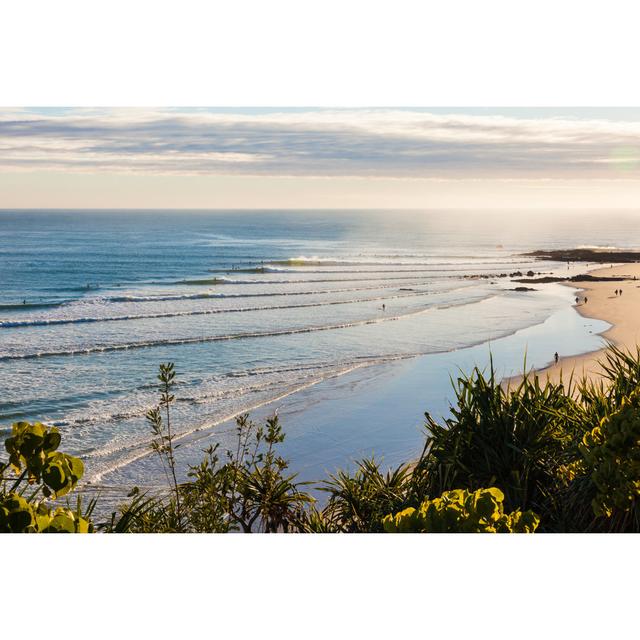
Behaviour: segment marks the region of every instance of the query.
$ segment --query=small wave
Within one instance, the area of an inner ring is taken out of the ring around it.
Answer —
[[[430,273],[443,271],[442,267],[449,267],[458,270],[463,267],[476,267],[480,265],[495,265],[496,269],[499,265],[523,264],[523,260],[497,260],[462,262],[440,262],[418,263],[424,264],[423,268],[361,269],[356,267],[367,266],[374,267],[384,265],[394,267],[398,263],[368,263],[362,262],[345,264],[343,269],[317,268],[305,268],[301,265],[297,266],[275,266],[271,263],[265,266],[234,269],[230,273],[281,274],[287,273],[300,274],[371,274]],[[325,267],[340,266],[336,264],[327,265],[313,264],[312,267]],[[399,266],[412,266],[412,263],[399,263]],[[217,273],[221,270],[209,269],[210,272]],[[427,265],[434,268],[426,268]]]
[[[226,299],[249,298],[259,298],[283,296],[318,295],[395,288],[399,286],[395,284],[381,284],[363,287],[347,287],[332,289],[327,289],[296,291],[285,291],[250,293],[227,293],[207,292],[188,294],[129,295],[109,296],[95,299],[94,302],[121,303],[155,302],[187,300]],[[430,279],[415,280],[404,286],[424,286]],[[304,284],[305,280],[299,283]]]
[[[105,353],[163,346],[173,346],[235,340],[300,334],[343,329],[399,320],[432,311],[461,307],[488,301],[499,297],[494,294],[485,294],[480,298],[429,306],[403,314],[365,319],[360,321],[269,331],[248,332],[222,335],[142,341],[124,344],[116,344],[47,352],[38,352],[10,355],[0,355],[0,361],[16,360],[66,356],[85,355],[96,353]]]
[[[466,264],[474,264],[483,263],[479,260],[475,260],[473,256],[450,256],[451,260],[444,262],[434,262],[434,259],[427,258],[423,260],[415,261],[400,260],[396,259],[378,260],[372,260],[366,256],[361,259],[341,259],[298,256],[298,257],[281,260],[273,260],[268,265],[295,267],[303,267],[314,266],[318,267],[331,266],[337,267],[342,266],[346,267],[353,266],[383,266],[387,267],[404,266],[463,266]],[[503,261],[498,258],[483,262],[487,264],[501,263]],[[460,262],[462,259],[470,261],[466,263]]]
[[[370,281],[374,280],[381,281],[405,280],[415,278],[415,274],[410,276],[398,276],[371,278],[371,277],[364,278],[360,277],[356,278],[332,278],[310,279],[289,279],[267,280],[248,279],[246,280],[223,277],[218,277],[209,279],[191,280],[183,280],[172,283],[179,285],[218,285],[222,284],[227,285],[264,285],[281,284],[285,285],[290,284],[323,283],[332,282],[351,282]],[[337,272],[345,274],[349,272]]]
[[[5,361],[19,359],[33,359],[38,358],[83,355],[95,353],[105,353],[163,346],[171,346],[246,339],[310,333],[321,331],[336,330],[393,321],[423,313],[430,308],[426,308],[400,315],[372,318],[360,321],[279,330],[250,332],[232,334],[183,338],[142,341],[124,344],[116,344],[65,350],[36,352],[12,355],[0,355],[0,361]]]
[[[314,274],[373,274],[404,273],[429,273],[433,271],[432,269],[395,269],[391,271],[388,269],[351,269],[347,270],[343,269],[330,270],[326,269],[306,269],[290,267],[263,266],[232,270],[231,273],[275,274],[297,274],[301,275]],[[261,280],[252,280],[251,283],[264,283],[269,281]],[[192,281],[179,281],[174,284],[179,284],[189,283]],[[211,269],[211,273],[220,271]],[[210,282],[208,281],[194,281],[197,282]],[[235,280],[231,282],[239,282]]]
[[[145,314],[99,317],[65,318],[36,319],[19,321],[0,321],[0,328],[13,328],[43,326],[55,326],[71,324],[124,321],[181,317],[235,313],[307,308],[348,304],[355,304],[412,297],[429,295],[428,291],[422,291],[393,295],[322,302],[297,304],[230,308],[171,312],[152,314]]]
[[[11,311],[29,310],[30,309],[59,307],[69,303],[69,299],[64,301],[50,302],[32,302],[10,303],[0,304],[0,310]]]
[[[461,271],[463,267],[472,267],[474,272],[485,271],[485,267],[477,268],[477,264],[472,265],[459,263],[455,264],[447,263],[434,263],[431,268],[383,269],[361,269],[357,268],[341,269],[314,269],[288,268],[284,267],[280,268],[260,268],[260,271],[256,270],[255,273],[287,273],[303,275],[312,274],[341,274],[345,275],[352,274],[430,274],[438,274],[444,271]],[[483,264],[491,265],[491,268],[495,269],[499,268],[503,265],[512,264],[523,265],[522,261],[508,263],[504,262],[488,262]],[[444,269],[441,267],[456,267],[452,269]],[[260,283],[265,281],[256,281]]]
[[[273,379],[263,383],[259,382],[242,387],[225,388],[211,392],[198,395],[179,395],[176,399],[176,403],[181,404],[199,405],[217,403],[229,399],[237,399],[254,395],[258,393],[263,393],[275,388],[281,390],[284,384],[281,379]],[[112,413],[106,413],[61,421],[66,426],[73,427],[99,424],[103,425],[110,422],[119,422],[144,417],[154,405],[150,404],[133,409]],[[99,450],[95,450],[84,453],[86,458],[97,457],[101,455]],[[126,443],[120,447],[125,450],[130,445]]]
[[[217,277],[200,279],[180,280],[170,283],[176,285],[210,285],[233,284],[280,284],[284,281],[273,281],[249,279],[248,280],[234,279],[222,276]]]

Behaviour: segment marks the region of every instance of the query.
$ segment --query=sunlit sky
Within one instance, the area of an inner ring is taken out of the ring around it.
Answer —
[[[285,108],[189,109],[185,108],[115,109],[59,108],[1,109],[0,114],[0,208],[505,208],[640,208],[640,108],[581,109],[379,108],[371,109]]]

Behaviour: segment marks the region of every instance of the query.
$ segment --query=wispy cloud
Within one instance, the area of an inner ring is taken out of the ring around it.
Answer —
[[[447,114],[405,110],[320,110],[253,113],[223,113],[198,110],[82,109],[60,110],[0,110],[0,170],[46,170],[197,175],[217,174],[317,176],[362,176],[444,178],[539,178],[640,177],[640,121],[574,118],[530,118],[475,114]]]

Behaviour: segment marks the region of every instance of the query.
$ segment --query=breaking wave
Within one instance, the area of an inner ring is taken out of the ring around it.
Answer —
[[[274,260],[270,261],[269,265],[297,267],[315,266],[319,267],[326,266],[342,266],[346,267],[353,266],[384,266],[389,268],[407,266],[433,266],[438,265],[445,266],[451,266],[464,265],[458,260],[468,260],[468,264],[477,264],[482,262],[473,260],[473,256],[447,256],[452,260],[445,262],[434,262],[434,260],[424,260],[412,261],[393,259],[389,260],[351,259],[341,259],[300,256],[283,260]],[[497,263],[495,259],[486,263],[491,264]]]
[[[20,360],[51,357],[58,357],[84,355],[158,347],[205,343],[300,334],[343,329],[395,321],[425,313],[429,311],[450,308],[484,302],[494,299],[494,294],[479,299],[457,303],[430,306],[403,314],[390,316],[371,318],[358,321],[278,330],[245,332],[220,335],[165,339],[142,341],[123,344],[98,345],[65,350],[0,355],[0,361]]]
[[[206,292],[190,294],[127,295],[111,296],[95,299],[99,301],[117,303],[140,302],[155,302],[185,300],[224,299],[253,298],[259,298],[283,296],[318,295],[394,288],[398,288],[398,284],[382,284],[373,286],[297,291],[285,291],[250,293],[222,293]],[[402,286],[425,286],[425,281],[421,280],[402,284]]]
[[[319,331],[335,330],[399,320],[406,317],[423,313],[429,309],[422,309],[406,314],[386,317],[376,318],[353,322],[269,331],[247,332],[222,335],[140,341],[124,344],[99,345],[83,348],[71,349],[67,350],[35,352],[11,355],[0,355],[0,361],[19,359],[28,359],[50,357],[82,355],[97,353],[120,351],[163,346],[170,346],[245,339],[318,332]]]
[[[236,313],[293,309],[318,307],[349,304],[354,304],[429,295],[427,291],[402,294],[343,300],[296,304],[231,308],[168,312],[164,313],[123,315],[119,316],[67,318],[47,318],[17,321],[0,321],[0,328],[10,328],[44,326],[56,326],[70,324],[76,324],[165,318],[210,315],[229,313]]]
[[[250,279],[244,280],[225,277],[218,277],[206,279],[181,280],[171,284],[186,285],[219,285],[223,284],[236,285],[252,285],[291,284],[319,283],[336,282],[355,282],[376,280],[377,281],[395,281],[400,280],[415,279],[415,275],[409,276],[401,276],[381,277],[373,278],[369,277],[363,278],[332,278],[310,279],[292,279],[264,280]],[[338,272],[343,274],[348,272]]]

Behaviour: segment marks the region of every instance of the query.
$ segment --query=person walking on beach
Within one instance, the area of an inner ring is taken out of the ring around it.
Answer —
[[[559,355],[558,352],[555,352],[554,356],[555,364],[558,364],[559,359]]]
[[[382,310],[384,311],[386,310],[386,306],[383,302],[382,306]]]
[[[584,304],[586,304],[588,302],[588,298],[585,296],[584,300]]]

